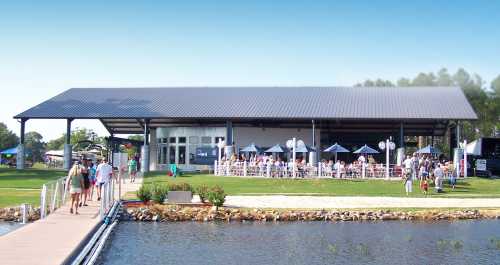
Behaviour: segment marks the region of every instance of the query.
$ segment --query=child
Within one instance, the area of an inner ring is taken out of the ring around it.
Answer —
[[[427,195],[428,189],[428,182],[427,177],[423,177],[423,181],[421,183],[421,188],[424,194]]]

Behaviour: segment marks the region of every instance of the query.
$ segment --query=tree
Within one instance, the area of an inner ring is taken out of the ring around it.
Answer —
[[[439,70],[437,74],[437,85],[440,86],[451,86],[453,85],[453,81],[451,76],[446,68],[443,68]]]
[[[462,121],[462,137],[470,141],[481,137],[495,135],[496,131],[500,128],[500,75],[491,82],[491,91],[485,88],[484,80],[477,74],[470,75],[464,68],[459,68],[455,74],[449,75],[447,68],[441,68],[436,75],[433,73],[419,73],[414,79],[405,78],[401,78],[397,81],[397,85],[402,87],[409,86],[457,86],[461,88],[472,107],[478,116],[478,120],[474,121]],[[388,86],[392,84],[389,82],[384,84],[383,79],[377,79],[377,81],[366,80],[362,85],[366,86],[384,85]],[[443,151],[449,148],[447,141],[441,141],[441,148]]]
[[[435,86],[436,84],[436,78],[434,74],[432,73],[427,74],[423,73],[419,73],[413,80],[411,85],[414,86]]]
[[[74,150],[77,151],[83,150],[89,146],[93,139],[95,143],[103,143],[103,138],[98,136],[90,129],[84,128],[80,128],[76,127],[71,133],[70,142],[73,146]],[[64,147],[66,136],[66,134],[62,134],[60,137],[52,140],[47,143],[47,148],[51,150],[62,150]]]
[[[13,132],[9,130],[6,124],[0,122],[0,150],[3,150],[14,147],[18,144],[19,140],[19,139]]]
[[[43,139],[42,135],[37,132],[32,131],[25,134],[25,149],[29,152],[27,152],[29,156],[28,157],[33,163],[43,161],[43,155],[45,151],[46,144],[42,141]]]
[[[410,86],[411,84],[411,83],[410,79],[406,78],[401,78],[397,81],[397,85],[403,87]]]

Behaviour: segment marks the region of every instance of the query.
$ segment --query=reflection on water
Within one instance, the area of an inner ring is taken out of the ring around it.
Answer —
[[[13,222],[1,222],[0,220],[0,236],[1,236],[10,232],[22,226],[22,224]]]
[[[196,223],[192,222],[170,223],[155,223],[123,222],[119,224],[100,259],[101,264],[250,264],[433,264],[493,264],[500,263],[500,222],[495,220],[438,222],[431,223],[415,222],[384,222],[362,223],[351,222],[343,223],[316,222],[264,223],[255,222],[241,223]]]

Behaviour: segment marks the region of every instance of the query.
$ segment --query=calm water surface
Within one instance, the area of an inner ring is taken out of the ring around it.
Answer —
[[[0,236],[1,236],[10,232],[22,226],[22,224],[13,222],[1,222],[0,220]]]
[[[409,264],[500,264],[500,221],[484,220],[480,221],[439,222],[430,223],[416,222],[333,223],[321,222],[261,223],[196,223],[192,222],[166,223],[120,222],[100,258],[100,264],[243,264]]]

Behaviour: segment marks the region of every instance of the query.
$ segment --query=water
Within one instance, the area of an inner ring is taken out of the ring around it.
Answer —
[[[1,236],[10,232],[22,226],[22,224],[13,222],[1,222],[0,220],[0,236]]]
[[[99,260],[100,264],[234,264],[242,265],[253,264],[411,264],[500,264],[500,222],[495,220],[439,222],[430,223],[418,222],[384,222],[362,223],[353,222],[339,223],[316,222],[264,223],[255,222],[241,223],[197,223],[193,222],[165,223],[122,222],[117,227],[106,246]]]

